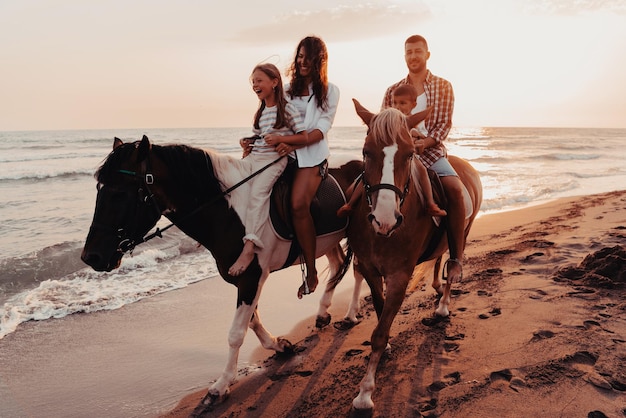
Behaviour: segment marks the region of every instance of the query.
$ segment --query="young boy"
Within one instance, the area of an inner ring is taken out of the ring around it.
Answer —
[[[397,87],[393,92],[393,99],[392,107],[400,111],[406,115],[410,115],[417,104],[417,91],[411,84],[404,84]],[[430,180],[425,166],[421,162],[416,164],[419,176],[418,180],[421,188],[424,194],[425,204],[425,210],[428,215],[435,216],[446,216],[447,212],[439,207],[434,200]],[[337,211],[337,215],[341,217],[350,215],[361,196],[363,192],[363,185],[359,182],[351,195],[349,202],[344,205]],[[412,131],[416,130],[419,132],[424,123],[422,120]]]

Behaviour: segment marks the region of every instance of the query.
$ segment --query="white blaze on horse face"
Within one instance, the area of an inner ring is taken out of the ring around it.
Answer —
[[[393,190],[385,189],[379,189],[375,206],[371,214],[374,216],[373,225],[376,231],[381,234],[386,235],[395,227],[397,222],[396,212],[396,194]],[[393,144],[383,148],[384,159],[383,159],[381,179],[380,183],[394,185],[394,157],[398,150],[398,144]]]

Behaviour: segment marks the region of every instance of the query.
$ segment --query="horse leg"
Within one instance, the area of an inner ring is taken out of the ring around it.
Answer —
[[[442,256],[439,256],[436,260],[433,269],[433,278],[432,285],[433,289],[438,293],[436,294],[442,295],[443,293],[443,287],[441,279],[439,274],[441,266]]]
[[[450,312],[449,311],[449,307],[451,300],[450,296],[451,288],[451,281],[449,280],[443,285],[440,274],[440,270],[441,266],[442,256],[439,256],[436,261],[433,270],[433,279],[432,286],[440,296],[439,302],[437,307],[435,311],[435,314],[442,317],[448,317]]]
[[[364,277],[358,269],[354,268],[353,273],[355,281],[351,300],[346,314],[344,320],[345,321],[355,324],[359,322],[357,315],[360,309],[360,297],[362,285]],[[358,265],[358,261],[355,255],[354,260],[354,265]]]
[[[294,347],[292,343],[286,339],[281,337],[274,337],[262,324],[257,308],[255,309],[248,327],[253,330],[258,338],[263,348],[273,350],[280,353],[293,352]]]
[[[388,344],[390,328],[403,302],[410,277],[410,273],[398,272],[386,278],[387,285],[386,296],[378,323],[372,334],[371,341],[372,350],[365,375],[361,381],[359,394],[353,401],[353,407],[358,410],[371,410],[375,407],[372,399],[372,395],[375,389],[375,377],[378,365],[383,354]]]
[[[439,287],[443,287],[443,291],[439,301],[438,306],[435,311],[435,314],[441,317],[448,317],[450,313],[449,308],[451,301],[451,280],[447,280],[445,284]]]
[[[369,274],[361,272],[365,278],[370,288],[372,298],[372,302],[378,318],[380,320],[385,302],[385,293],[383,279],[379,274],[373,276]],[[355,271],[360,270],[360,266],[355,266]]]
[[[327,282],[325,290],[320,300],[315,325],[318,328],[322,328],[331,323],[331,316],[328,311],[331,305],[334,292],[338,283],[337,281],[333,280],[341,267],[344,255],[340,244],[338,244],[325,254],[328,260],[329,275],[329,279]]]
[[[242,302],[237,308],[228,336],[229,350],[226,365],[221,375],[213,385],[211,385],[207,393],[200,404],[206,409],[223,402],[228,396],[229,392],[229,388],[236,376],[239,351],[247,331],[247,329],[255,310],[252,306]],[[258,300],[258,296],[254,301],[255,306]]]
[[[224,401],[228,396],[230,386],[236,377],[239,351],[249,327],[259,332],[265,331],[265,339],[273,338],[263,327],[258,316],[256,307],[264,284],[269,275],[269,269],[263,269],[255,287],[252,277],[240,276],[240,281],[238,285],[237,306],[228,336],[229,349],[225,368],[221,375],[217,380],[209,389],[199,406],[206,410]]]

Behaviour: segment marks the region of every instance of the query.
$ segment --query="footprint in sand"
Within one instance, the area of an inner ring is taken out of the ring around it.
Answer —
[[[598,356],[595,354],[588,351],[578,351],[571,355],[566,355],[563,359],[565,363],[571,363],[578,364],[593,365],[597,362]]]
[[[547,248],[553,246],[554,246],[554,242],[543,240],[537,240],[533,239],[533,240],[524,241],[524,244],[531,244],[532,247],[539,248]]]
[[[513,374],[510,369],[502,369],[504,370],[495,371],[491,373],[489,378],[492,383],[496,381],[501,380],[509,381],[513,378]]]
[[[585,329],[589,329],[595,327],[600,327],[600,323],[594,320],[587,320],[583,322],[583,326]]]
[[[360,349],[349,349],[345,354],[346,357],[350,357],[358,355],[362,353],[363,353],[364,350]]]
[[[483,319],[487,319],[491,317],[500,315],[501,313],[501,309],[496,307],[490,310],[488,314],[480,314],[478,317],[478,318]]]
[[[508,382],[508,386],[513,390],[517,392],[519,391],[519,388],[526,386],[526,382],[521,378],[514,375],[510,369],[505,369],[497,371],[491,373],[489,379],[491,384],[495,384]]]
[[[545,339],[552,338],[555,336],[555,332],[548,330],[539,330],[535,332],[534,332],[530,342],[532,342]]]
[[[450,352],[455,351],[459,349],[459,344],[456,343],[446,342],[443,345],[444,349],[446,352]]]
[[[450,322],[450,317],[442,317],[438,315],[434,315],[436,316],[422,318],[421,323],[426,326],[431,327],[438,326],[436,325],[442,324],[446,324]]]
[[[430,393],[438,392],[447,386],[451,386],[457,384],[461,381],[461,375],[459,371],[453,372],[445,375],[443,380],[439,380],[434,382],[427,387]]]
[[[534,260],[535,258],[540,257],[546,255],[542,252],[535,252],[535,253],[528,255],[521,261],[524,262],[530,262]]]

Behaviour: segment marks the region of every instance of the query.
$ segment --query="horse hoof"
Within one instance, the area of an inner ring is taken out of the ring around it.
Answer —
[[[294,345],[288,340],[284,338],[280,337],[277,339],[277,343],[281,350],[275,350],[277,351],[277,355],[282,356],[290,356],[294,354],[296,350]]]
[[[450,313],[448,309],[446,308],[439,308],[435,311],[435,315],[442,318],[446,318],[449,317]]]
[[[210,390],[203,398],[190,415],[190,418],[196,418],[200,417],[204,414],[212,411],[214,407],[222,403],[228,398],[229,394],[228,392],[220,396],[219,393],[212,393]]]
[[[316,328],[320,329],[325,327],[329,325],[331,321],[331,314],[327,314],[323,316],[319,315],[316,318],[316,322],[315,324]]]
[[[350,418],[372,418],[373,416],[373,408],[363,409],[358,409],[353,406],[352,405],[350,412],[348,416]]]

